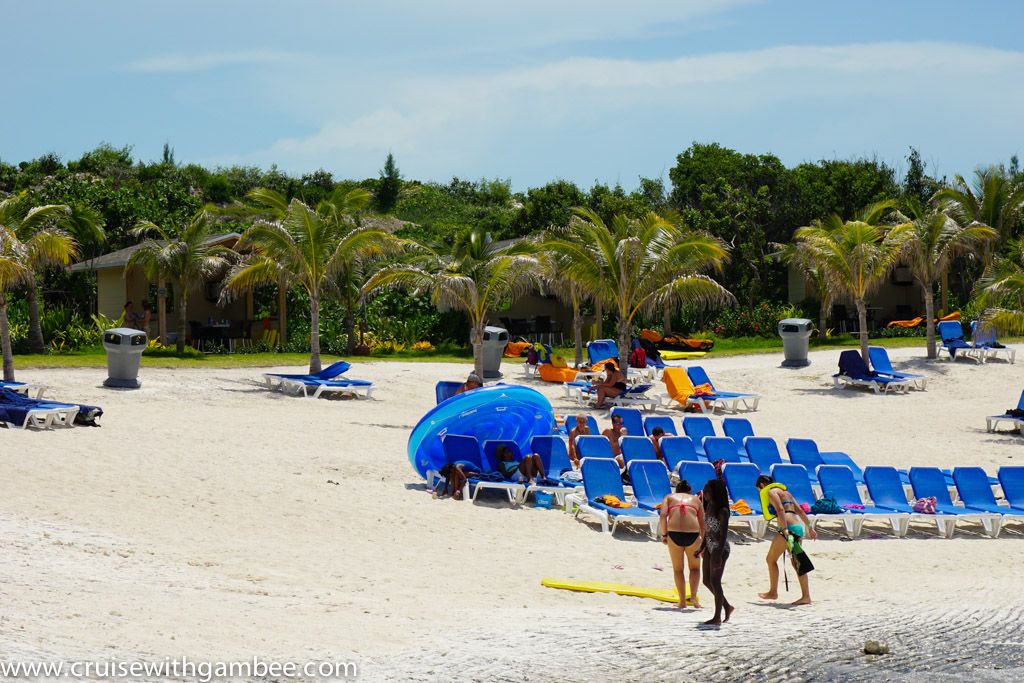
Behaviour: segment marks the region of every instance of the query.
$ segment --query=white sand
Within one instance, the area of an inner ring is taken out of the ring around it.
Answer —
[[[922,526],[900,541],[876,526],[852,543],[828,532],[808,547],[818,569],[811,575],[815,605],[795,612],[765,606],[755,599],[766,582],[763,558],[768,544],[737,535],[726,575],[726,591],[737,606],[733,624],[712,633],[694,628],[710,611],[679,613],[653,601],[548,590],[538,584],[544,575],[671,587],[670,565],[663,546],[629,530],[612,537],[557,511],[509,508],[496,498],[475,505],[432,499],[410,466],[404,449],[410,429],[433,403],[433,382],[464,377],[469,365],[366,362],[349,373],[379,383],[373,400],[306,400],[265,392],[252,382],[262,370],[143,370],[140,391],[107,390],[99,369],[20,371],[19,379],[52,385],[54,396],[104,406],[103,427],[40,432],[0,431],[0,651],[9,659],[159,659],[181,655],[208,660],[260,658],[355,660],[364,680],[432,680],[458,676],[473,680],[686,680],[691,677],[727,680],[758,672],[785,677],[811,666],[868,677],[857,651],[867,634],[897,643],[891,662],[913,669],[951,667],[947,650],[931,648],[915,626],[925,615],[941,624],[935,632],[978,653],[978,639],[1015,639],[1020,656],[1024,525],[1008,526],[999,540],[986,539],[975,526],[946,541]],[[993,473],[999,465],[1024,464],[1024,436],[986,433],[984,417],[1015,405],[1024,381],[1024,364],[925,363],[917,349],[892,352],[895,365],[932,376],[927,392],[892,397],[830,387],[837,352],[815,352],[809,369],[779,370],[779,355],[708,359],[703,363],[721,388],[761,392],[761,410],[748,415],[759,435],[813,437],[826,450],[846,450],[862,465],[981,465]],[[558,412],[572,409],[558,386],[529,382],[550,397]],[[784,632],[802,639],[792,652],[779,655]],[[951,622],[944,616],[954,610],[971,616]],[[998,677],[999,671],[979,668],[972,675]]]

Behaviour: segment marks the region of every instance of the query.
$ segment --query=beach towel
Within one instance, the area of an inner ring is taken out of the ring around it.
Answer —
[[[916,513],[929,514],[935,514],[937,507],[937,498],[933,496],[929,497],[917,499],[913,504],[912,508]]]
[[[833,497],[823,497],[815,502],[811,507],[811,512],[815,514],[842,514],[843,509]]]
[[[740,515],[749,515],[753,514],[751,509],[744,499],[739,499],[734,503],[730,506],[730,510]]]
[[[612,508],[631,508],[633,505],[620,499],[616,496],[608,494],[597,498],[596,501]]]

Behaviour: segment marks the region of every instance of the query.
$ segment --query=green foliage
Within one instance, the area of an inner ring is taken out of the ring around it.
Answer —
[[[779,320],[789,317],[804,317],[789,304],[763,302],[751,308],[742,308],[736,307],[723,309],[717,313],[708,325],[708,329],[717,337],[753,337],[772,338],[778,336],[777,325]]]

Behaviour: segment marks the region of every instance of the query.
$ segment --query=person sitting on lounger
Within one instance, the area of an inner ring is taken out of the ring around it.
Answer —
[[[515,482],[527,482],[545,478],[545,474],[539,454],[528,454],[518,463],[511,449],[508,445],[500,445],[495,452],[495,458],[501,475],[507,480]]]
[[[767,592],[759,593],[759,597],[766,600],[774,600],[778,598],[778,588],[779,572],[778,561],[785,551],[789,548],[794,567],[797,572],[802,596],[792,605],[804,605],[811,604],[808,579],[805,571],[801,574],[802,569],[797,560],[797,555],[803,553],[799,550],[801,540],[805,537],[814,540],[817,536],[806,515],[791,493],[780,486],[769,490],[768,499],[777,516],[778,532],[772,540],[766,559],[768,565],[770,586]],[[773,478],[767,475],[760,475],[756,481],[756,485],[759,490],[775,483]],[[789,536],[793,537],[792,549],[789,540]]]
[[[484,385],[479,376],[475,373],[470,373],[467,378],[466,382],[461,385],[456,391],[455,394],[460,394],[475,389],[481,388]]]
[[[612,416],[612,427],[601,432],[609,441],[616,461],[622,469],[626,466],[622,455],[619,441],[622,437],[627,435],[627,429],[623,427],[623,417],[617,414]]]
[[[576,425],[568,432],[568,455],[574,466],[578,467],[580,461],[576,447],[576,438],[583,435],[590,435],[590,431],[587,422],[586,416],[582,415],[576,415]]]
[[[604,365],[606,372],[606,379],[595,387],[597,398],[595,407],[599,409],[603,408],[605,399],[617,397],[627,389],[626,381],[626,377],[611,361]]]
[[[696,609],[701,607],[697,595],[700,572],[700,561],[695,554],[704,531],[704,516],[702,503],[693,493],[690,485],[684,478],[677,485],[674,493],[667,495],[661,503],[659,523],[663,542],[667,545],[672,565],[675,584],[680,597],[679,608],[685,608],[685,601],[687,581],[685,572],[688,568],[691,602]]]
[[[653,445],[656,457],[663,462],[665,459],[660,442],[665,435],[664,429],[660,427],[655,427],[652,431],[651,435],[649,438]]]
[[[463,496],[463,490],[470,476],[478,474],[477,470],[473,466],[463,463],[447,463],[439,470],[439,474],[444,478],[440,480],[435,488],[435,497],[442,497],[450,494],[454,500],[462,500]]]

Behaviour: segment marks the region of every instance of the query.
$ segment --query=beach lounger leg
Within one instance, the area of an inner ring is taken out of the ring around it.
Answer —
[[[753,536],[759,539],[763,538],[767,531],[768,525],[768,521],[762,518],[760,519],[753,519],[749,520],[750,529]]]
[[[956,524],[956,519],[952,517],[946,517],[936,516],[935,520],[938,533],[944,538],[950,539],[954,535]]]
[[[899,538],[905,537],[908,531],[909,525],[909,515],[900,515],[898,516],[890,517],[890,523],[896,536]]]
[[[982,517],[980,521],[987,535],[992,538],[998,538],[1001,531],[1002,520],[1000,516],[992,516],[990,517]]]
[[[860,535],[864,519],[860,515],[855,516],[851,515],[843,518],[844,529],[848,537],[852,538],[856,538]]]

